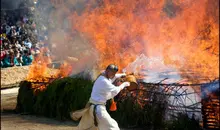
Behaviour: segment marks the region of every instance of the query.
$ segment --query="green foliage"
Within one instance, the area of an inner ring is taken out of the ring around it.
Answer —
[[[92,88],[92,83],[91,81],[80,78],[76,77],[78,78],[65,78],[61,80],[54,81],[53,83],[49,85],[45,91],[40,93],[37,97],[37,101],[34,107],[35,109],[35,113],[45,115],[49,117],[55,117],[58,119],[65,119],[69,118],[69,112],[83,108],[89,99]]]
[[[27,87],[27,84],[23,84],[20,86],[18,98],[17,111],[22,112],[32,112],[32,113],[45,116],[59,119],[64,120],[70,118],[69,116],[69,112],[80,109],[84,108],[85,104],[87,103],[91,93],[92,87],[92,81],[88,80],[79,77],[73,78],[71,78],[67,77],[69,78],[65,78],[57,80],[56,80],[48,86],[46,90],[38,93],[36,97],[34,95],[34,100],[31,100],[33,96],[33,90],[29,87]],[[29,82],[24,82],[27,83]]]
[[[199,125],[199,121],[193,118],[194,117],[190,118],[187,114],[179,113],[177,117],[174,119],[173,119],[169,122],[167,122],[167,129],[170,130],[202,130],[201,126]]]
[[[22,81],[19,85],[20,86],[19,93],[17,99],[17,103],[16,110],[17,112],[28,113],[33,113],[33,109],[34,103],[36,99],[36,98],[33,93],[33,89],[31,87],[31,83],[30,83],[26,81]]]
[[[117,111],[113,112],[109,112],[114,119],[123,127],[133,127],[131,128],[140,127],[145,127],[146,129],[150,129],[152,128],[157,129],[164,128],[165,122],[164,123],[166,107],[166,103],[162,103],[162,102],[158,100],[159,101],[149,102],[150,103],[140,105],[136,99],[137,98],[131,97],[126,97],[125,99],[117,101]],[[110,104],[110,103],[108,101],[107,106],[108,109]]]
[[[21,82],[18,96],[17,101],[17,111],[22,112],[45,116],[62,120],[70,119],[69,112],[81,109],[85,106],[89,99],[92,89],[93,82],[79,77],[71,78],[70,77],[56,80],[49,85],[45,91],[38,92],[36,97],[33,93],[33,90],[30,83],[26,81]],[[199,130],[200,128],[198,121],[191,119],[186,115],[179,114],[178,118],[174,119],[169,122],[165,120],[165,114],[167,107],[166,98],[162,96],[154,95],[152,99],[147,103],[140,105],[140,100],[137,100],[137,97],[127,96],[120,98],[114,98],[117,103],[117,111],[113,112],[109,111],[112,118],[116,120],[121,127],[125,127],[136,128],[140,127],[144,129],[163,130]],[[107,110],[109,110],[110,102],[108,101],[106,106]]]

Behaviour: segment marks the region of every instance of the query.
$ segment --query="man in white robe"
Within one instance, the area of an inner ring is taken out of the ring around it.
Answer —
[[[120,130],[116,121],[113,119],[111,117],[108,113],[105,105],[107,101],[108,100],[114,98],[121,90],[130,85],[130,83],[129,82],[125,82],[121,84],[122,85],[116,87],[116,86],[112,84],[115,80],[116,79],[126,75],[125,73],[123,74],[116,74],[118,70],[118,66],[111,64],[106,68],[105,72],[100,75],[94,83],[90,99],[85,108],[81,110],[71,113],[71,117],[73,120],[77,120],[81,117],[82,117],[78,126],[78,130],[94,130],[98,128],[100,130]],[[95,112],[94,110],[95,107]]]

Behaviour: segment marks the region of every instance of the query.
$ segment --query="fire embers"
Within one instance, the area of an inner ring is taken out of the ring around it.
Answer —
[[[219,87],[219,81],[217,81],[215,82],[201,86],[202,98],[202,105],[203,123],[203,127],[206,129],[219,129],[220,127],[220,111],[219,113],[220,105]]]
[[[56,79],[56,77],[43,77],[35,79],[30,79],[26,82],[29,82],[31,84],[31,88],[32,88],[35,96],[36,94],[37,96],[38,92],[46,90],[46,87]]]

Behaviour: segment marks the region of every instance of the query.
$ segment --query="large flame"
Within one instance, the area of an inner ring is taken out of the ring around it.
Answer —
[[[73,29],[85,34],[92,44],[98,51],[100,55],[99,64],[99,68],[105,68],[109,63],[114,63],[120,66],[120,68],[125,68],[130,63],[136,59],[136,57],[142,53],[151,58],[156,57],[162,57],[165,64],[173,66],[182,72],[192,72],[197,75],[211,79],[217,78],[219,75],[219,36],[219,21],[218,23],[219,10],[218,6],[219,0],[170,0],[102,0],[104,1],[95,8],[92,3],[88,4],[91,5],[80,14],[74,13],[72,19]],[[190,78],[188,75],[181,75],[186,76]]]
[[[50,57],[44,54],[49,50],[45,47],[41,49],[41,53],[36,57],[35,58],[31,66],[27,77],[26,76],[26,80],[32,83],[32,88],[33,88],[35,92],[39,89],[41,91],[45,90],[48,84],[55,80],[56,79],[66,77],[70,75],[72,71],[72,67],[70,63],[68,61],[64,61],[61,65],[59,69],[53,69],[47,66],[49,65],[53,62],[51,62],[51,57]],[[79,60],[73,57],[69,57],[71,58],[70,61],[76,61]]]

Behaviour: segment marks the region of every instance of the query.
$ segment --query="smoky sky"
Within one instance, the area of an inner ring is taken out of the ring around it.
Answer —
[[[5,9],[10,10],[19,8],[20,3],[24,0],[1,0],[1,9]]]

